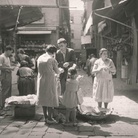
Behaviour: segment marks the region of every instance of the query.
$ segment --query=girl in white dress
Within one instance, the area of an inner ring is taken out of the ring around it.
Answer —
[[[113,75],[116,73],[116,69],[112,60],[108,58],[108,50],[104,48],[102,48],[99,53],[100,58],[97,60],[96,61],[93,68],[92,73],[96,75],[95,76],[93,87],[93,92],[95,100],[96,101],[98,102],[98,107],[101,108],[102,106],[102,102],[104,103],[104,107],[106,108],[108,107],[108,103],[111,102],[112,102],[114,94],[114,87],[113,83],[112,76]]]
[[[66,84],[66,88],[65,92],[63,96],[63,104],[66,108],[66,124],[69,124],[70,120],[69,119],[72,114],[72,120],[74,125],[76,125],[76,108],[78,104],[77,92],[79,89],[79,81],[77,77],[77,70],[75,69],[71,69],[70,68],[69,73],[70,78],[67,80]]]

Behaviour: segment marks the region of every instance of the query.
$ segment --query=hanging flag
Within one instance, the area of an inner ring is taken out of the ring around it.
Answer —
[[[88,32],[90,28],[93,23],[92,12],[91,13],[88,19],[84,29],[83,35],[85,36]]]

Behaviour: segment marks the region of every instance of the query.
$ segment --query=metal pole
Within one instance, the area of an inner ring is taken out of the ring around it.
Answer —
[[[17,17],[15,26],[13,34],[14,43],[14,47],[15,57],[17,54],[17,34],[16,34],[19,21],[21,11],[23,7],[22,5],[19,9]]]
[[[15,26],[15,30],[17,30],[17,26],[19,22],[19,19],[21,11],[23,7],[22,5],[19,9],[17,17]]]

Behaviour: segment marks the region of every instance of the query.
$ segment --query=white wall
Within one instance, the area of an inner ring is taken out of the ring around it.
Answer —
[[[83,10],[70,10],[70,16],[73,16],[74,18],[74,23],[71,24],[71,30],[74,30],[74,39],[71,39],[71,43],[72,42],[75,44],[74,49],[78,49],[76,50],[81,49],[81,36],[82,26],[82,22]]]
[[[57,8],[43,8],[43,11],[42,11],[45,15],[45,25],[48,26],[59,26],[59,9]]]

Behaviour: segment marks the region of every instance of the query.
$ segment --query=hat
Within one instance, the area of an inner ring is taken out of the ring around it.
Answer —
[[[67,41],[63,38],[61,38],[57,40],[57,44],[59,44],[63,42],[65,42]]]

